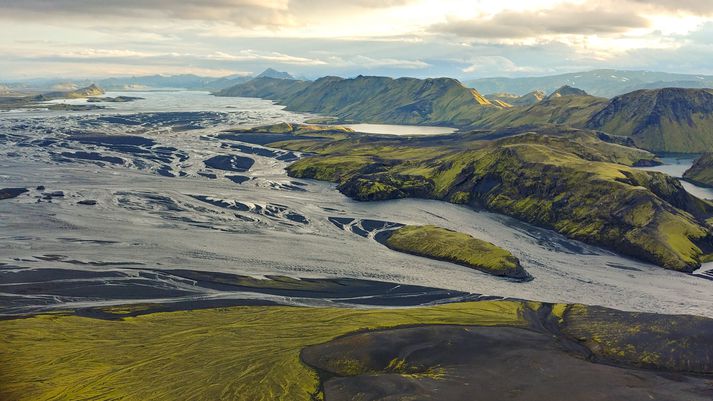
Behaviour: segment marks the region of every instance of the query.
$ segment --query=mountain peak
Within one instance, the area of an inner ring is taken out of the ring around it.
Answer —
[[[285,79],[294,80],[295,78],[290,74],[286,72],[284,72],[278,71],[272,68],[267,68],[267,69],[263,71],[263,72],[256,76],[256,78],[263,78],[267,77],[268,78]]]
[[[567,96],[589,96],[589,94],[583,90],[567,85],[564,85],[545,98],[549,99]]]

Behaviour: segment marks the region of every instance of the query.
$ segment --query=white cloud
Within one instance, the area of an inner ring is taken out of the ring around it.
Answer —
[[[327,63],[321,60],[302,57],[293,56],[276,52],[259,53],[253,50],[243,50],[235,54],[231,54],[223,52],[216,52],[202,57],[211,60],[234,61],[263,61],[283,64],[302,65],[323,65]]]

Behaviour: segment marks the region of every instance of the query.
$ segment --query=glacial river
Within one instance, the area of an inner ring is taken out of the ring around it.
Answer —
[[[256,276],[283,275],[300,278],[346,277],[441,288],[500,297],[511,297],[556,302],[577,302],[638,311],[694,314],[713,317],[713,280],[673,272],[624,257],[500,215],[440,202],[414,199],[365,203],[349,200],[328,183],[292,179],[283,172],[293,154],[246,151],[246,145],[213,137],[226,128],[303,120],[309,116],[290,113],[266,100],[214,97],[204,92],[134,92],[120,94],[146,98],[132,103],[107,103],[108,109],[82,112],[22,111],[0,114],[0,187],[26,187],[29,193],[0,202],[0,313],[20,313],[68,307],[143,302],[166,302],[185,299],[265,297],[285,304],[311,304],[300,297],[275,297],[203,287],[165,272],[176,268]],[[460,266],[393,252],[374,241],[340,229],[328,220],[331,216],[370,219],[409,224],[434,224],[471,234],[510,250],[535,279],[529,283],[514,283]],[[207,168],[203,161],[217,155],[238,155],[254,159],[254,166],[239,174]],[[80,139],[99,134],[128,134],[148,139],[129,145],[105,144]],[[96,201],[95,205],[78,205],[78,201]],[[62,191],[63,196],[47,196],[52,191]],[[106,160],[88,160],[98,154]]]

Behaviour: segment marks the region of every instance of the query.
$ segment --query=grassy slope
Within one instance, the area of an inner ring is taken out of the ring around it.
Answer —
[[[353,331],[416,324],[461,324],[526,326],[522,314],[527,305],[517,302],[500,301],[456,304],[414,309],[366,310],[331,308],[265,307],[240,307],[151,314],[115,321],[68,316],[41,316],[25,319],[0,321],[0,382],[0,400],[96,399],[159,400],[193,399],[198,400],[233,399],[256,401],[263,400],[310,400],[319,387],[317,374],[301,363],[298,355],[303,347],[324,342]]]
[[[521,327],[575,339],[588,347],[596,359],[628,366],[709,374],[713,373],[713,320],[703,318],[630,313],[578,305],[552,305],[526,301],[481,301],[425,307],[398,309],[364,309],[257,306],[156,313],[115,320],[103,320],[67,315],[43,315],[22,319],[0,321],[0,398],[7,401],[73,399],[171,400],[182,399],[204,400],[227,399],[250,400],[320,400],[318,375],[300,361],[300,351],[306,346],[323,343],[355,331],[421,324],[442,324]]]
[[[473,268],[495,275],[521,279],[528,278],[527,274],[518,261],[510,252],[485,241],[474,238],[469,235],[434,226],[405,226],[394,231],[385,242],[388,247],[398,251],[447,261]]]
[[[378,200],[411,197],[431,198],[484,207],[542,226],[552,228],[572,238],[599,245],[675,270],[690,271],[699,266],[703,255],[713,251],[713,240],[710,227],[702,221],[712,213],[711,205],[687,194],[678,181],[659,173],[641,171],[627,167],[653,156],[647,152],[600,140],[597,134],[586,131],[554,130],[508,137],[494,141],[476,140],[484,135],[453,135],[440,138],[417,139],[365,137],[356,135],[332,141],[284,141],[271,145],[291,149],[314,152],[319,155],[298,161],[288,168],[289,175],[337,182],[342,193],[359,200]]]
[[[683,173],[683,177],[687,180],[703,186],[713,187],[713,154],[709,153],[706,153],[696,160],[690,169]]]

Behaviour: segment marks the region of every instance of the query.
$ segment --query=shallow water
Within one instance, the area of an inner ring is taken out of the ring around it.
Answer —
[[[679,156],[674,156],[660,157],[660,159],[664,164],[659,166],[638,168],[642,170],[662,172],[674,177],[681,178],[684,172],[690,168],[699,155],[683,155]],[[702,187],[684,180],[680,180],[685,190],[691,194],[702,199],[713,199],[713,188]]]
[[[171,268],[224,272],[258,277],[275,274],[296,277],[347,277],[435,287],[481,294],[556,302],[580,302],[629,310],[713,316],[713,280],[677,273],[627,258],[497,214],[476,211],[443,202],[412,199],[363,203],[346,198],[329,183],[292,179],[285,174],[284,150],[272,154],[259,147],[216,138],[212,135],[230,127],[302,120],[307,116],[290,113],[269,102],[253,99],[219,98],[195,92],[167,92],[131,94],[148,98],[142,103],[111,104],[117,109],[79,113],[45,112],[5,115],[0,120],[0,187],[28,187],[30,192],[17,198],[0,201],[0,297],[4,313],[17,313],[63,307],[201,298],[262,297],[203,288],[188,280],[179,280],[160,271]],[[535,279],[527,283],[514,283],[460,266],[393,252],[373,240],[343,230],[329,222],[329,216],[382,220],[405,224],[434,224],[468,233],[511,250]],[[248,171],[239,173],[206,168],[203,162],[216,155],[236,155],[256,161]],[[136,141],[139,145],[104,145],[79,138],[98,133],[141,135],[156,142]],[[123,159],[123,165],[76,158],[80,151]],[[34,283],[17,283],[7,279],[18,273],[38,271]],[[48,280],[48,268],[78,273]],[[43,192],[63,190],[65,196],[43,200]],[[279,303],[306,304],[301,298],[281,298]],[[236,175],[248,178],[240,185],[227,177]],[[97,200],[94,206],[78,205],[80,200]],[[86,291],[87,282],[95,283],[97,291]],[[77,289],[79,272],[83,273],[81,292]],[[34,189],[44,184],[46,191]]]

